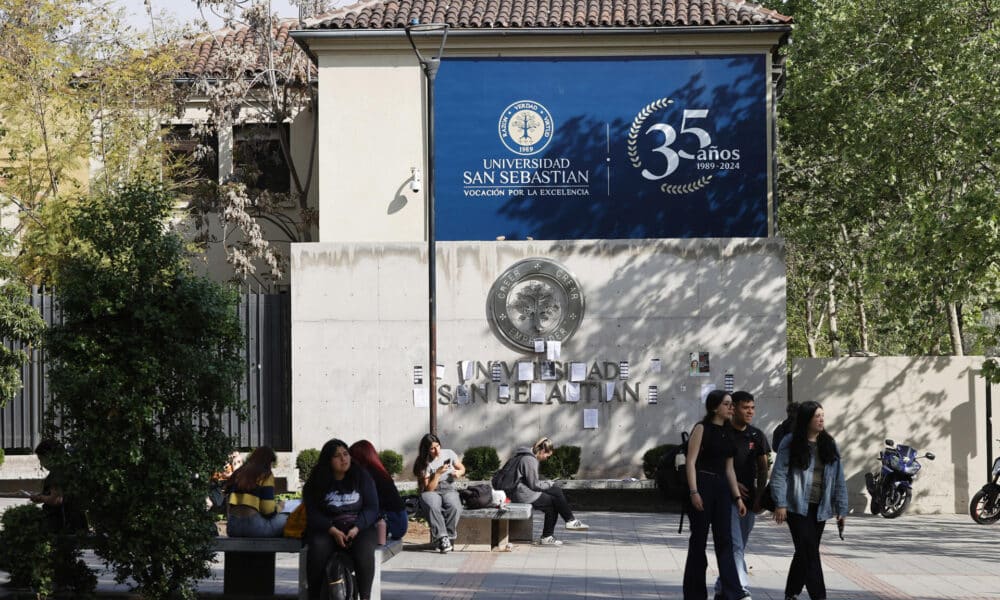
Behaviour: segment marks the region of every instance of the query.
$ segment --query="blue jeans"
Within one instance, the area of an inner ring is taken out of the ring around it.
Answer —
[[[232,537],[282,537],[283,529],[289,515],[285,513],[274,514],[271,518],[266,518],[259,513],[255,513],[251,516],[236,517],[231,515],[227,520],[227,536]]]
[[[732,513],[732,526],[731,524],[733,553],[737,571],[744,596],[750,595],[749,586],[748,568],[745,559],[745,553],[749,536],[754,526],[756,515],[749,510],[744,518],[739,517],[738,510],[734,505]],[[722,594],[722,580],[717,578],[715,585],[715,593],[718,595]]]

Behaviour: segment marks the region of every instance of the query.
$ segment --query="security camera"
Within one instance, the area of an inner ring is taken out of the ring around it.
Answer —
[[[421,191],[422,183],[422,175],[420,169],[416,168],[411,168],[411,173],[410,188],[412,192],[416,193]]]

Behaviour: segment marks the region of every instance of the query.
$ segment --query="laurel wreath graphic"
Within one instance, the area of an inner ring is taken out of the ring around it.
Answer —
[[[661,191],[672,195],[689,193],[707,186],[714,176],[709,175],[701,178],[693,182],[681,185],[675,185],[663,184],[661,187]]]
[[[673,103],[669,98],[661,98],[646,105],[635,117],[629,131],[627,145],[627,150],[628,156],[632,164],[636,168],[642,168],[641,160],[639,156],[637,145],[640,132],[646,119],[656,111]]]

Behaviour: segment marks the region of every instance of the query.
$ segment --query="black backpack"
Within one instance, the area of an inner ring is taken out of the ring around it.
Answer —
[[[490,484],[486,483],[469,485],[466,489],[460,490],[458,493],[464,507],[471,510],[491,507],[494,505],[492,495],[493,490]]]
[[[325,571],[326,581],[321,590],[320,600],[356,600],[359,596],[359,591],[356,582],[353,563],[349,555],[342,552],[334,552],[327,563]]]
[[[680,532],[683,526],[684,513],[690,500],[690,492],[686,472],[686,458],[689,435],[686,431],[681,433],[681,444],[669,448],[662,456],[655,473],[656,486],[660,491],[661,496],[667,503],[682,503]]]
[[[518,482],[518,467],[522,459],[520,455],[515,455],[508,460],[493,476],[491,482],[493,489],[504,491],[508,497],[512,495],[512,493]]]

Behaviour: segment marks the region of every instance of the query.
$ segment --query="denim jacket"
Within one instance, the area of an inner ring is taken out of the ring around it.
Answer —
[[[786,435],[779,445],[771,479],[771,492],[777,508],[786,508],[790,511],[803,516],[808,515],[808,499],[814,470],[813,457],[806,469],[789,468],[791,435]],[[824,521],[836,515],[846,516],[848,511],[848,496],[843,468],[838,449],[836,462],[824,465],[824,477],[823,494],[818,506],[817,521]]]

